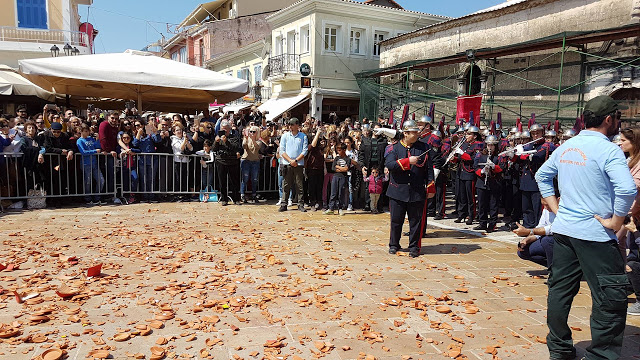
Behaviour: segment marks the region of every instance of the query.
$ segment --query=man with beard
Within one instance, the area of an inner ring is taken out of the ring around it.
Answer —
[[[579,291],[581,279],[585,279],[591,291],[592,307],[590,322],[592,341],[586,351],[585,359],[618,359],[621,353],[627,310],[627,295],[626,291],[629,281],[625,272],[624,261],[617,243],[616,231],[620,229],[636,195],[636,188],[622,150],[607,139],[618,132],[621,107],[609,96],[597,96],[586,103],[583,113],[586,129],[560,146],[540,168],[535,177],[542,196],[556,217],[552,225],[554,235],[553,260],[550,268],[547,321],[549,332],[546,339],[551,359],[572,359],[575,355],[571,330],[567,322],[573,299]],[[556,196],[553,181],[557,177],[561,198],[559,202]]]
[[[377,168],[379,174],[383,174],[384,164],[384,152],[387,145],[386,138],[382,135],[373,135],[369,125],[366,125],[363,130],[363,135],[359,149],[358,156],[358,162],[360,166],[367,174],[367,175],[371,173],[372,169]],[[370,199],[368,191],[365,194],[365,206],[364,211],[378,210],[382,211],[382,201],[378,201],[378,209],[370,209]]]

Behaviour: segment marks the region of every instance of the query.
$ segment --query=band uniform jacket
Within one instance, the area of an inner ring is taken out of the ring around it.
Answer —
[[[478,189],[499,190],[501,187],[502,178],[505,164],[504,161],[504,157],[500,157],[496,155],[491,155],[491,161],[495,164],[495,168],[491,170],[488,174],[482,174],[482,171],[485,165],[479,165],[486,163],[490,155],[479,154],[474,161],[474,168],[477,176],[476,187]]]
[[[474,169],[474,160],[478,152],[482,150],[483,146],[483,143],[479,141],[475,141],[470,144],[466,142],[463,143],[460,148],[464,151],[457,160],[459,161],[459,165],[458,172],[460,180],[475,180],[476,177]]]
[[[430,193],[435,193],[435,189],[433,165],[428,153],[429,146],[420,141],[416,141],[411,147],[407,146],[402,140],[396,143],[388,146],[385,152],[385,165],[389,170],[389,184],[386,195],[398,201],[407,202],[418,202],[425,201],[427,197],[427,191]],[[418,163],[414,165],[410,165],[409,160],[409,156],[419,156]]]
[[[531,191],[535,192],[539,191],[537,183],[535,180],[535,173],[549,157],[556,148],[552,142],[544,142],[546,143],[535,145],[530,145],[525,147],[524,151],[537,150],[529,160],[529,155],[521,155],[520,157],[516,156],[516,160],[520,166],[520,190],[525,191]]]

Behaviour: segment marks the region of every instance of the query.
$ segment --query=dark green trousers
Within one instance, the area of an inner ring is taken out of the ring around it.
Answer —
[[[629,283],[624,270],[624,264],[622,256],[615,241],[600,242],[586,241],[559,234],[554,234],[553,261],[550,267],[547,322],[549,330],[547,343],[551,358],[564,359],[571,354],[573,347],[572,334],[567,322],[573,299],[579,290],[581,279],[583,275],[590,289],[592,298],[592,310],[590,321],[592,343],[587,349],[586,360],[609,359],[619,359],[622,348],[623,335],[626,320],[627,298],[626,288]]]

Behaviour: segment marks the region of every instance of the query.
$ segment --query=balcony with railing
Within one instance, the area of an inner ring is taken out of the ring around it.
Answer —
[[[35,29],[14,27],[0,26],[0,41],[9,42],[31,43],[38,44],[68,44],[71,46],[75,47],[90,48],[89,39],[86,33],[78,31],[59,30],[53,29]]]
[[[284,54],[270,57],[268,62],[269,66],[268,76],[271,77],[280,76],[288,74],[298,74],[300,65],[300,55],[294,54]]]

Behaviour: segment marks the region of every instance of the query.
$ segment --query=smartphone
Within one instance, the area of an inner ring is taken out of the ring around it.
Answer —
[[[56,104],[47,104],[46,103],[45,108],[48,110],[56,110]]]
[[[220,130],[219,132],[218,130],[218,135],[219,137],[226,136],[226,131],[224,130]]]

